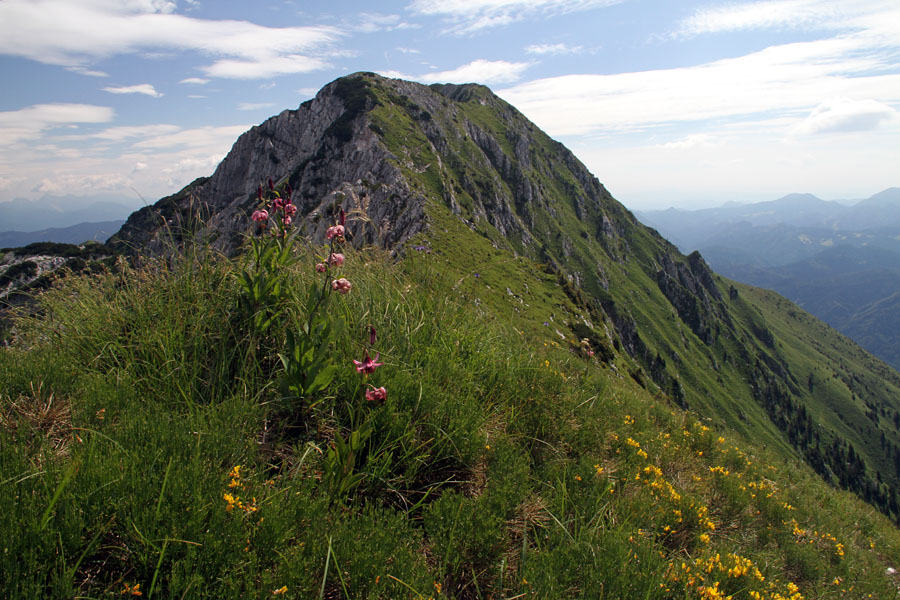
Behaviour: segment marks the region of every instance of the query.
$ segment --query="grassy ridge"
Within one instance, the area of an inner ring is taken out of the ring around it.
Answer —
[[[234,263],[194,254],[171,266],[154,263],[137,270],[73,277],[41,296],[44,317],[21,320],[15,344],[0,353],[0,499],[8,514],[0,526],[0,595],[10,598],[143,596],[181,598],[515,598],[781,598],[895,597],[897,582],[884,569],[900,562],[900,535],[885,519],[850,495],[827,487],[806,468],[746,443],[740,434],[699,421],[637,385],[625,372],[632,362],[620,355],[607,366],[576,351],[578,343],[533,320],[553,306],[561,313],[571,300],[560,292],[544,291],[531,264],[500,255],[462,279],[451,256],[413,252],[397,266],[378,253],[350,253],[346,272],[354,291],[334,305],[350,332],[331,349],[345,366],[316,407],[284,403],[276,387],[277,360],[286,332],[303,314],[287,314],[264,339],[254,338],[240,317]],[[346,502],[332,501],[319,481],[334,434],[351,431],[362,384],[350,361],[361,354],[367,323],[377,326],[383,366],[369,381],[388,390],[386,403],[371,409],[374,431],[356,466],[366,477]],[[290,276],[290,289],[304,290],[316,259],[310,254]],[[503,280],[533,271],[531,292],[504,289]],[[528,327],[512,328],[509,315],[535,307]]]
[[[896,520],[900,519],[900,380],[875,361],[861,358],[858,347],[807,317],[785,301],[778,302],[710,273],[699,255],[686,257],[651,230],[639,224],[569,152],[482,85],[424,87],[364,74],[351,77],[372,94],[376,102],[366,117],[389,150],[414,193],[428,199],[427,212],[432,226],[428,241],[469,289],[483,288],[483,300],[496,310],[511,316],[519,329],[539,333],[543,323],[565,336],[591,339],[596,345],[625,346],[631,359],[619,355],[619,365],[649,390],[667,395],[680,404],[789,458],[802,458],[827,480],[856,493]],[[536,264],[546,277],[534,275]]]

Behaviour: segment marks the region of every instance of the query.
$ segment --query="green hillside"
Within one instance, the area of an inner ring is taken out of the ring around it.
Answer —
[[[572,336],[624,348],[639,366],[628,369],[648,390],[665,394],[678,404],[790,457],[801,456],[828,480],[852,490],[896,518],[900,485],[900,452],[900,429],[893,420],[900,411],[900,376],[849,341],[787,303],[774,303],[712,273],[698,253],[685,258],[670,244],[636,221],[564,147],[549,138],[508,105],[482,86],[431,86],[456,102],[436,111],[394,81],[364,76],[342,81],[354,97],[371,96],[372,108],[366,115],[410,181],[427,199],[434,247],[462,274],[485,267],[487,256],[525,256],[556,277],[572,304],[562,311],[541,301],[542,287],[514,289],[522,274],[482,280],[523,300],[516,313],[536,326],[556,314],[557,329]],[[810,377],[830,380],[810,390]]]
[[[5,597],[286,597],[301,598],[895,598],[900,541],[896,526],[900,477],[900,375],[785,299],[713,274],[699,254],[685,255],[634,218],[573,155],[481,85],[421,85],[362,73],[337,80],[295,111],[286,111],[244,134],[214,174],[132,215],[111,244],[132,257],[106,272],[66,277],[38,298],[39,304],[16,322],[0,357],[0,492],[13,514],[3,525],[2,588]]]
[[[834,490],[808,470],[644,389],[626,374],[635,365],[620,353],[607,362],[572,349],[579,340],[560,337],[553,326],[517,327],[517,304],[571,311],[573,305],[537,266],[496,252],[482,269],[463,279],[445,256],[421,248],[397,265],[377,251],[348,252],[342,275],[354,283],[349,295],[332,298],[329,312],[345,321],[345,330],[326,350],[339,368],[327,389],[301,400],[286,400],[276,384],[281,375],[273,354],[305,318],[303,290],[319,281],[311,266],[318,258],[304,252],[284,275],[290,309],[261,337],[241,308],[240,265],[192,254],[173,266],[152,262],[137,270],[69,278],[42,296],[43,316],[19,321],[17,339],[1,353],[0,490],[9,517],[3,520],[0,588],[5,598],[84,597],[270,598],[719,598],[893,598],[898,582],[884,571],[900,559],[900,536],[890,522],[847,493]],[[364,422],[372,429],[349,472],[362,478],[343,493],[329,474],[335,440],[360,430]],[[388,391],[384,403],[367,402],[351,359],[360,359],[370,324],[376,326],[380,367],[367,381]],[[532,292],[522,304],[494,282],[512,279]]]

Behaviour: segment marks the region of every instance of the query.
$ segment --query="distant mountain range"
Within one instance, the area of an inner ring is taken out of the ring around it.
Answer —
[[[54,228],[65,228],[82,223],[95,222],[106,222],[125,219],[140,206],[140,202],[128,201],[117,196],[101,195],[88,197],[68,195],[62,196],[46,195],[39,199],[31,200],[20,198],[0,203],[0,231],[10,231],[29,232]]]
[[[900,189],[895,186],[851,206],[822,200],[810,194],[792,194],[774,201],[747,205],[727,204],[722,207],[692,211],[673,209],[636,213],[640,220],[675,242],[683,252],[698,250],[717,272],[737,280],[777,291],[847,335],[896,368],[900,367],[900,320],[896,317],[900,302]]]
[[[38,231],[0,231],[0,248],[10,248],[23,246],[37,242],[51,242],[71,244],[80,244],[87,241],[94,241],[103,242],[119,229],[124,222],[124,219],[107,221],[79,223],[68,227],[49,228]]]

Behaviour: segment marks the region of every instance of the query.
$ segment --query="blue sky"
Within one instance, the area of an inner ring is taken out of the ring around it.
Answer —
[[[321,86],[342,75],[363,70],[425,82],[480,82],[489,87],[570,148],[621,202],[634,209],[719,205],[727,201],[766,201],[791,192],[811,192],[825,199],[863,198],[900,183],[900,3],[895,0],[770,0],[735,2],[648,0],[433,0],[304,2],[287,0],[0,0],[0,74],[5,86],[0,98],[0,202],[61,196],[118,198],[135,208],[176,191],[197,176],[210,175],[240,133],[268,117],[310,98]]]

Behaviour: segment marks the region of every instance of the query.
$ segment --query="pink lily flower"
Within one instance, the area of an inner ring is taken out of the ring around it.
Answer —
[[[342,238],[345,233],[345,229],[343,225],[336,225],[328,228],[326,232],[326,239],[330,240],[333,238]]]
[[[345,258],[343,254],[339,253],[333,253],[330,257],[330,264],[337,267],[341,267],[345,262]]]
[[[325,273],[327,269],[327,265],[324,263],[316,263],[315,268],[316,272],[321,273]]]
[[[256,222],[263,222],[267,220],[269,216],[268,211],[264,210],[256,210],[251,214],[251,219]]]
[[[366,390],[365,397],[367,401],[374,402],[384,401],[386,398],[386,390],[384,387],[376,388],[371,385],[371,389]]]
[[[357,372],[367,375],[375,372],[377,368],[384,364],[376,362],[381,354],[377,353],[374,359],[370,358],[367,349],[365,352],[364,361],[359,361],[353,360],[356,368]]]

